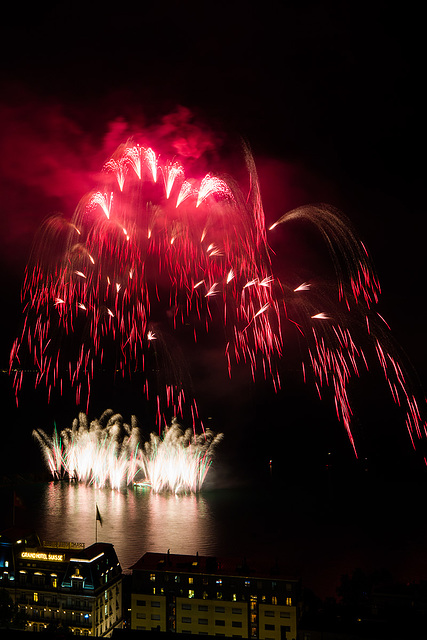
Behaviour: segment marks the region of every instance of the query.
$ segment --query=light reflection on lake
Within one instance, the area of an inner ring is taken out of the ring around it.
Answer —
[[[267,569],[277,562],[288,576],[301,576],[303,584],[322,596],[333,596],[342,575],[359,567],[366,571],[387,567],[395,578],[405,581],[425,579],[427,519],[419,505],[423,503],[424,488],[413,486],[396,488],[379,484],[370,486],[364,493],[359,485],[351,491],[346,485],[335,498],[316,492],[315,487],[290,491],[284,486],[271,484],[208,490],[196,495],[155,494],[138,487],[116,491],[63,482],[21,484],[17,489],[24,505],[24,509],[16,509],[16,524],[34,529],[43,540],[84,542],[86,546],[93,544],[97,530],[98,540],[113,543],[122,567],[125,572],[146,552],[173,553],[227,556],[259,562]],[[0,490],[0,530],[11,525],[13,488],[4,485]],[[96,503],[103,518],[103,525],[96,528]],[[400,510],[397,518],[396,504]]]
[[[202,495],[182,495],[166,494],[160,495],[138,488],[125,490],[121,492],[75,484],[48,482],[34,494],[31,506],[39,535],[41,539],[68,540],[85,543],[87,547],[94,542],[97,534],[98,541],[113,542],[123,569],[127,569],[146,551],[166,552],[169,548],[173,553],[194,554],[210,554],[215,552],[216,525],[206,500]],[[96,524],[96,503],[104,522]]]

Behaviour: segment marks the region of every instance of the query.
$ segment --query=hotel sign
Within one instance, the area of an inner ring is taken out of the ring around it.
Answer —
[[[21,553],[21,558],[24,559],[37,560],[46,561],[63,562],[64,560],[64,554],[55,554],[40,552],[25,552],[25,551]]]

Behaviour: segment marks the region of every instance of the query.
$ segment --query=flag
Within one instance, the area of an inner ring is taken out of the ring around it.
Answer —
[[[96,521],[100,521],[99,522],[102,527],[102,518],[97,504],[96,506]]]

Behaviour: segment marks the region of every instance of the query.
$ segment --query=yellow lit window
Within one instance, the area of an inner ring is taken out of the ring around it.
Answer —
[[[193,577],[189,577],[188,582],[190,583],[188,584],[193,584]]]
[[[189,589],[188,592],[188,598],[194,598],[195,594],[195,591],[193,589]]]
[[[34,602],[38,602],[39,598],[39,596],[37,592],[34,592],[33,597]]]
[[[274,596],[272,598],[272,603],[273,605],[277,605],[277,598],[278,597]]]
[[[155,581],[156,577],[154,573],[151,573],[150,575],[150,579],[151,581]]]
[[[292,604],[292,599],[291,597],[287,597],[286,600],[286,605],[291,606]]]

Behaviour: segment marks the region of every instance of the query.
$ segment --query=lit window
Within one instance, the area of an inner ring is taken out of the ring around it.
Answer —
[[[188,592],[188,598],[194,598],[195,594],[195,591],[193,589],[189,589]]]
[[[7,568],[9,566],[9,562],[6,560],[4,564],[5,567]]]
[[[232,594],[232,601],[236,602],[237,600],[237,594]]]
[[[274,596],[272,598],[272,603],[273,605],[277,605],[277,598],[278,597]]]
[[[292,604],[292,598],[290,597],[286,597],[286,604],[287,606],[291,606]]]
[[[189,577],[188,580],[189,584],[193,584],[193,577]]]
[[[155,581],[156,577],[157,576],[153,573],[150,574],[150,579],[151,581]]]
[[[39,598],[39,596],[37,592],[34,592],[33,597],[34,602],[38,602]]]

